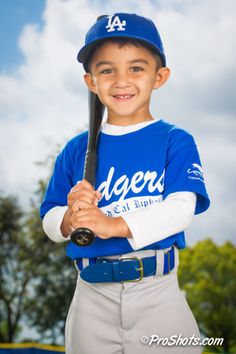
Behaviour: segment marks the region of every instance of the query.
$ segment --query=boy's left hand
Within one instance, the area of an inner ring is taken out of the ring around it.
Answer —
[[[93,231],[95,235],[102,239],[107,239],[114,236],[119,237],[130,237],[130,232],[127,225],[124,220],[120,217],[115,218],[106,216],[97,206],[88,203],[83,201],[76,201],[73,206],[71,210],[72,214],[70,218],[70,224],[71,228],[75,229],[80,227],[84,227],[88,228]]]

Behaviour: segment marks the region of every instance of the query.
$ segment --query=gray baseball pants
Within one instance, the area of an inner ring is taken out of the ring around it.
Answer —
[[[200,346],[178,345],[164,345],[172,335],[173,340],[179,338],[178,343],[185,338],[200,337],[199,331],[196,322],[183,294],[179,288],[177,276],[178,259],[178,250],[176,254],[176,266],[167,276],[159,274],[163,268],[163,250],[159,251],[145,251],[135,252],[131,255],[142,257],[147,257],[156,253],[157,257],[157,272],[156,276],[147,277],[136,283],[104,283],[92,284],[84,281],[78,276],[77,285],[67,318],[66,325],[66,354],[146,354],[151,353],[162,354],[198,354],[202,352]]]

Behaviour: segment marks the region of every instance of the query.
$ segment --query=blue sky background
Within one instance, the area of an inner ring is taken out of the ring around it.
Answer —
[[[208,192],[211,198],[211,206],[207,213],[196,217],[187,234],[187,242],[191,244],[202,238],[211,237],[220,244],[226,240],[235,240],[235,226],[234,217],[236,210],[235,196],[236,164],[236,141],[235,96],[236,68],[235,63],[236,29],[235,22],[236,4],[235,0],[200,0],[196,2],[187,0],[129,1],[106,0],[102,1],[72,0],[6,0],[0,2],[0,42],[1,46],[0,67],[0,187],[1,193],[17,195],[22,206],[27,207],[39,180],[48,176],[48,169],[37,166],[35,162],[45,160],[49,154],[55,153],[57,146],[63,145],[79,131],[86,128],[88,115],[87,102],[87,91],[83,82],[83,70],[76,60],[77,51],[83,44],[85,33],[100,13],[110,14],[118,11],[137,12],[154,20],[162,36],[167,56],[167,63],[171,70],[171,78],[165,86],[154,93],[151,106],[153,115],[162,118],[188,130],[196,139],[203,164]]]
[[[36,23],[42,29],[43,21],[42,16],[45,5],[45,0],[4,0],[0,2],[0,24],[1,28],[0,35],[0,48],[2,48],[0,58],[0,71],[3,72],[12,70],[22,63],[24,58],[18,47],[18,41],[19,35],[23,29],[26,23]]]

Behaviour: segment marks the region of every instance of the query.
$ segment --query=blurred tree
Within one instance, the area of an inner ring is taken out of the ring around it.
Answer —
[[[23,212],[17,203],[17,199],[11,196],[4,197],[0,193],[0,240],[1,244],[0,251],[0,342],[14,342],[21,331],[21,326],[24,322],[32,326],[43,340],[55,344],[62,341],[64,336],[64,329],[66,316],[75,286],[77,273],[70,260],[65,257],[65,244],[56,244],[49,240],[44,234],[39,216],[39,207],[44,195],[48,179],[39,179],[35,196],[31,201],[31,207],[29,212]],[[41,162],[37,162],[37,165],[47,169],[51,175],[55,159],[61,146],[54,144],[52,153]]]
[[[77,273],[71,262],[65,255],[65,243],[59,244],[54,243],[47,238],[42,230],[41,221],[39,217],[39,205],[32,205],[32,209],[28,216],[26,223],[28,232],[32,241],[32,245],[28,244],[28,250],[31,254],[33,266],[37,271],[37,275],[32,281],[32,291],[27,303],[26,314],[28,319],[28,323],[32,325],[41,336],[40,340],[49,342],[52,344],[61,344],[62,339],[64,339],[64,330],[66,317],[73,294]],[[43,188],[46,186],[41,182],[39,193],[40,195],[44,194]]]
[[[181,288],[185,291],[187,300],[197,320],[201,333],[207,337],[220,338],[224,338],[223,347],[210,348],[220,352],[224,351],[228,353],[235,352],[236,340],[236,281],[236,251],[235,247],[232,243],[228,242],[220,246],[215,245],[212,240],[208,239],[203,241],[198,242],[194,247],[185,249],[180,255],[179,280]]]
[[[22,211],[18,205],[16,199],[12,197],[0,197],[0,279],[0,341],[5,342],[7,341],[12,342],[20,328],[19,324],[22,313],[24,311],[25,299],[23,295],[26,293],[29,280],[29,274],[23,271],[23,265],[19,258],[20,243],[22,224]]]
[[[51,343],[55,344],[62,340],[64,335],[64,327],[66,315],[73,293],[75,285],[76,272],[71,263],[65,256],[65,244],[58,245],[50,241],[43,232],[39,215],[39,206],[32,202],[31,209],[28,214],[23,214],[17,203],[16,199],[9,197],[0,197],[0,239],[1,243],[0,252],[0,342],[11,342],[15,341],[21,329],[21,325],[23,321],[32,326],[40,336],[40,340],[46,340]],[[39,200],[44,192],[45,186],[44,182],[40,180],[37,200]]]
[[[25,312],[27,318],[27,322],[35,329],[40,336],[40,340],[44,342],[46,341],[52,344],[63,344],[64,338],[64,330],[66,317],[73,294],[77,273],[70,260],[65,257],[65,243],[57,244],[48,239],[42,228],[42,223],[39,216],[39,208],[45,192],[47,181],[41,179],[38,184],[38,189],[36,192],[36,200],[31,202],[31,209],[27,216],[25,223],[30,242],[27,243],[27,248],[24,252],[31,254],[32,265],[35,270],[35,275],[31,283],[31,293],[28,299]]]

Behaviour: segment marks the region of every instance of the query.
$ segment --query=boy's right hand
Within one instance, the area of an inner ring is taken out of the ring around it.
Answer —
[[[95,191],[93,187],[89,182],[84,179],[76,184],[71,190],[67,196],[67,200],[68,208],[65,214],[61,225],[61,229],[62,235],[66,237],[67,236],[73,231],[70,227],[70,219],[73,213],[72,212],[72,208],[75,203],[79,201],[84,202],[88,204],[97,206],[98,202],[101,197],[101,193],[97,191]]]

